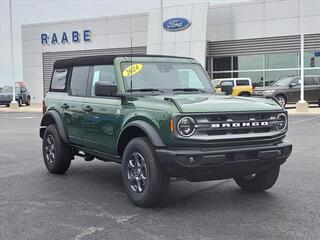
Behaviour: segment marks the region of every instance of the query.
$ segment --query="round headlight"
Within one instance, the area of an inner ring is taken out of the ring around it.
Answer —
[[[277,115],[277,123],[278,121],[277,127],[279,131],[284,131],[287,127],[287,118],[286,114],[282,113],[281,113]]]
[[[195,120],[193,118],[189,117],[184,117],[180,119],[177,126],[177,131],[178,129],[179,134],[185,137],[188,137],[192,135],[195,131]]]

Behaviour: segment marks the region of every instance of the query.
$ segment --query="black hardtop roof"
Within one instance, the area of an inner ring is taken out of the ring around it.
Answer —
[[[78,57],[74,58],[61,60],[57,60],[54,65],[54,68],[64,68],[72,66],[80,66],[95,65],[108,64],[112,64],[114,63],[114,59],[118,57],[126,57],[130,58],[131,56],[134,57],[149,57],[170,58],[174,58],[187,59],[194,60],[193,58],[187,57],[170,56],[166,55],[142,55],[132,54],[134,55],[127,54],[123,54],[121,55],[110,55],[90,56]]]

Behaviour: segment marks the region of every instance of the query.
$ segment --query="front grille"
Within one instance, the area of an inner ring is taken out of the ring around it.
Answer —
[[[257,135],[268,133],[270,134],[275,133],[275,134],[279,133],[278,128],[278,123],[277,118],[278,112],[270,112],[266,113],[235,113],[225,114],[199,115],[193,116],[196,122],[196,129],[195,136],[218,136],[216,137],[228,136],[232,139],[232,136],[243,137],[247,135],[251,135],[252,137],[256,134]]]

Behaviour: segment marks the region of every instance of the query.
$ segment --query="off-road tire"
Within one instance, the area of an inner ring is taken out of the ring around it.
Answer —
[[[43,157],[45,165],[48,171],[53,174],[63,174],[69,169],[71,161],[73,158],[72,152],[70,147],[64,142],[63,141],[58,132],[57,128],[55,124],[47,126],[43,138],[42,150],[43,152]],[[49,137],[53,143],[54,160],[52,162],[48,157],[48,152],[46,148],[47,146],[48,148],[48,141]]]
[[[250,192],[262,192],[269,189],[274,185],[278,178],[280,169],[280,165],[274,165],[268,170],[258,173],[251,179],[247,179],[247,177],[246,176],[240,177],[238,177],[234,179],[238,186],[242,188],[244,190]]]
[[[155,153],[154,147],[146,137],[139,137],[130,141],[126,147],[123,155],[122,162],[122,178],[125,189],[128,196],[132,203],[140,207],[151,207],[161,203],[165,199],[168,189],[170,180],[161,167]],[[144,159],[146,172],[146,183],[144,188],[141,192],[137,192],[133,190],[128,176],[129,172],[129,161],[134,154],[139,153]]]
[[[31,102],[31,99],[29,98],[27,98],[26,106],[30,106]]]

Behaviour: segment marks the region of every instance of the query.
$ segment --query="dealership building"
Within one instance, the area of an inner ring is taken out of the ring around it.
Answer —
[[[165,7],[161,9],[151,9],[147,12],[127,15],[27,25],[22,25],[23,80],[30,90],[33,102],[40,102],[49,88],[53,65],[56,60],[82,56],[118,54],[151,54],[160,54],[192,57],[199,61],[206,69],[210,78],[249,77],[256,83],[264,85],[281,77],[299,75],[300,57],[300,36],[301,30],[305,35],[304,47],[305,51],[305,74],[320,74],[320,1],[290,0],[256,0],[239,3],[213,5],[202,3]]]

